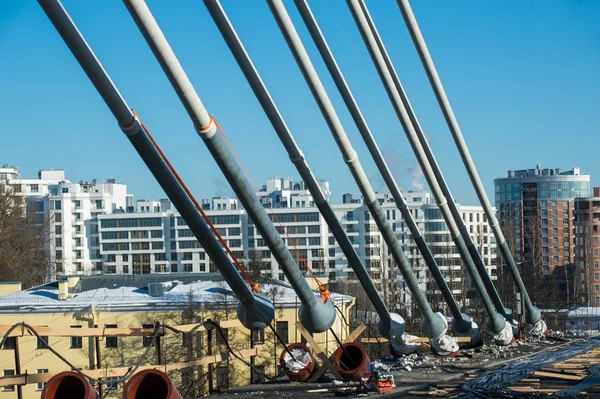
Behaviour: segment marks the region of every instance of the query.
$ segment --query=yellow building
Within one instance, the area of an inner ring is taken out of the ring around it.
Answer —
[[[0,297],[1,332],[3,336],[11,325],[22,322],[38,328],[48,345],[62,355],[74,366],[106,380],[116,379],[138,363],[142,366],[155,365],[162,370],[166,370],[181,391],[199,394],[208,393],[209,385],[215,390],[264,381],[263,373],[276,376],[279,356],[283,348],[269,329],[251,334],[236,321],[236,300],[219,274],[179,274],[76,276],[12,294]],[[18,327],[0,351],[0,399],[17,399],[19,389],[24,399],[39,398],[45,380],[53,373],[69,370],[68,366],[47,348],[42,341]],[[303,339],[296,327],[299,302],[290,286],[277,280],[261,286],[261,291],[273,299],[276,310],[274,328],[290,343],[299,342]],[[354,305],[354,297],[331,293],[331,298],[347,321],[350,308]],[[315,334],[316,341],[329,355],[338,348],[332,333]],[[105,397],[122,397],[122,384],[109,383],[103,387]],[[349,328],[339,316],[332,328],[341,339],[349,335]],[[227,352],[226,340],[234,351],[247,355],[245,361],[255,365],[254,370],[233,356],[220,355]],[[223,336],[217,328],[208,332],[203,323],[193,331],[194,325],[210,320],[223,324]],[[157,325],[161,326],[157,332],[157,341],[150,339]],[[21,378],[10,377],[17,373]],[[32,376],[43,373],[47,376]],[[17,383],[26,385],[7,385]]]

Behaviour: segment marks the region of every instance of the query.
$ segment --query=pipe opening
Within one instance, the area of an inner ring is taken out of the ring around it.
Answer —
[[[345,351],[342,351],[341,355],[339,358],[339,363],[342,370],[347,371],[352,371],[360,367],[364,360],[364,351],[359,347],[355,345],[349,345],[344,345]]]
[[[71,376],[65,376],[57,382],[57,386],[56,390],[53,395],[48,396],[47,399],[75,398],[86,398],[86,388],[83,381],[77,377]]]
[[[280,364],[288,376],[293,381],[306,381],[312,374],[315,368],[315,359],[305,345],[301,343],[295,343],[288,345],[287,349],[293,354],[293,358],[285,349],[280,356]]]
[[[153,398],[160,399],[168,397],[169,387],[168,382],[161,375],[153,373],[148,373],[143,376],[139,382],[135,394],[134,399],[142,399]]]

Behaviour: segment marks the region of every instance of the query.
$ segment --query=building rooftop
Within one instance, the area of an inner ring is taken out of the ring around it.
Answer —
[[[16,310],[37,313],[71,311],[75,308],[88,308],[93,305],[98,309],[112,310],[116,311],[125,309],[146,311],[150,308],[180,307],[188,303],[191,294],[195,303],[221,304],[225,302],[238,303],[228,285],[218,273],[175,273],[171,274],[71,276],[72,282],[67,299],[59,299],[59,281],[55,281],[13,294],[0,297],[0,313],[10,313]],[[276,280],[271,280],[261,286],[261,292],[268,293],[276,292],[275,301],[278,306],[297,306],[298,301],[296,294],[289,284]],[[337,303],[352,301],[352,297],[346,295],[331,293],[331,299]],[[150,295],[149,288],[152,284],[164,286],[162,295]],[[69,277],[59,280],[68,281]]]

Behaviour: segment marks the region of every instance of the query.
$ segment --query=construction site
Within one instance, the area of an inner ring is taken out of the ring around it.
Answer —
[[[145,1],[123,0],[125,6],[188,115],[193,126],[278,264],[284,281],[257,277],[230,247],[185,184],[133,106],[129,105],[65,8],[59,0],[38,0],[39,5],[116,120],[114,136],[121,130],[214,265],[215,272],[132,275],[61,276],[46,284],[0,296],[0,361],[6,366],[0,381],[0,399],[86,399],[97,398],[156,399],[194,398],[209,395],[244,398],[364,396],[484,398],[573,397],[600,397],[600,341],[591,328],[556,328],[533,302],[492,207],[408,0],[398,0],[398,24],[404,21],[497,245],[499,257],[519,302],[514,308],[507,307],[461,214],[364,0],[345,1],[408,141],[443,218],[468,279],[469,307],[458,299],[407,206],[405,198],[306,0],[292,1],[368,151],[363,156],[372,158],[426,265],[432,289],[438,293],[446,314],[431,302],[379,200],[319,75],[282,0],[265,0],[291,53],[278,55],[294,58],[346,165],[410,295],[411,312],[398,313],[399,305],[386,300],[327,200],[309,166],[310,148],[301,150],[219,0],[202,1],[313,200],[354,274],[353,284],[369,306],[357,310],[357,296],[335,291],[326,276],[314,272],[277,216],[259,202],[252,178],[231,142],[204,105]]]

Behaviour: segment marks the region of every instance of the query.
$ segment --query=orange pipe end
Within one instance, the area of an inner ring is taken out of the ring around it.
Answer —
[[[370,360],[362,346],[352,343],[344,343],[343,348],[339,347],[333,354],[333,363],[345,380],[350,381],[357,381],[368,375],[367,366]]]
[[[87,379],[77,372],[67,371],[58,374],[51,378],[44,386],[41,397],[43,399],[97,399],[99,396]]]
[[[287,346],[288,350],[295,354],[305,352],[310,356],[310,361],[302,369],[298,370],[290,370],[286,367],[286,363],[285,359],[287,355],[289,357],[288,352],[284,349],[280,356],[280,363],[281,367],[285,370],[287,375],[291,381],[300,382],[307,381],[314,372],[316,363],[314,358],[308,349],[307,346],[301,343],[294,343]]]
[[[124,389],[124,399],[184,399],[178,391],[168,375],[161,371],[156,369],[147,369],[139,372],[133,375],[126,383]]]

